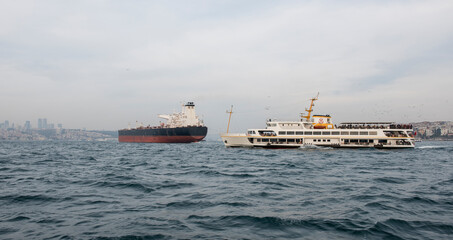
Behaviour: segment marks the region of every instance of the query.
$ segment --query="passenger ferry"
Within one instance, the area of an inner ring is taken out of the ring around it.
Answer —
[[[318,146],[340,148],[415,148],[414,134],[412,125],[406,124],[397,124],[393,122],[348,122],[342,123],[338,126],[334,125],[330,115],[315,115],[311,116],[313,109],[314,101],[318,100],[319,95],[311,99],[311,103],[306,115],[301,115],[300,121],[277,121],[269,119],[266,123],[266,128],[248,129],[247,133],[243,134],[228,133],[229,127],[229,121],[228,124],[227,133],[221,134],[221,138],[226,147],[252,147],[275,148],[298,148],[302,146]],[[232,111],[230,111],[230,120]]]

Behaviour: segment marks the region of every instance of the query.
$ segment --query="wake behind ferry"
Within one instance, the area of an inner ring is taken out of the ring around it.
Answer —
[[[248,129],[246,134],[228,133],[229,123],[228,124],[227,133],[221,133],[222,142],[228,147],[253,147],[276,148],[298,148],[302,146],[319,146],[341,148],[415,148],[413,126],[409,124],[398,124],[394,122],[349,122],[341,123],[339,126],[333,125],[331,115],[311,115],[314,105],[314,101],[318,100],[319,95],[311,99],[311,103],[306,115],[301,115],[300,121],[283,121],[267,120],[265,128]],[[230,119],[232,111],[230,111]]]

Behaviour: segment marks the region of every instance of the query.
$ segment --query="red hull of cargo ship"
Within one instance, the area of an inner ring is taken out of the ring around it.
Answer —
[[[119,139],[118,137],[119,142],[128,142],[147,143],[185,143],[198,142],[202,140],[205,136],[119,136]]]

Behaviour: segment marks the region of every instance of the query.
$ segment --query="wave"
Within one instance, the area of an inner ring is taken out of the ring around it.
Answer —
[[[337,238],[346,239],[355,238],[404,239],[423,238],[423,234],[426,230],[439,238],[444,238],[453,234],[453,225],[443,223],[427,221],[408,221],[391,218],[383,221],[379,221],[373,224],[369,221],[346,219],[294,219],[275,217],[261,217],[245,215],[239,215],[212,217],[208,216],[190,215],[187,220],[196,224],[203,228],[210,229],[245,228],[251,232],[270,231],[273,236],[267,238],[278,238],[278,236],[289,238],[303,238],[304,236],[308,238],[318,238],[315,236],[323,236],[320,238]]]
[[[429,232],[438,238],[442,238],[453,235],[453,225],[436,222],[426,221],[408,221],[397,219],[390,218],[384,221],[377,222],[373,227],[369,229],[369,232],[375,234],[373,235],[381,236],[385,234],[394,238],[403,239],[424,238],[423,232]]]
[[[436,201],[428,198],[426,198],[415,196],[416,197],[403,198],[402,201],[408,203],[419,203],[431,205],[440,204]]]
[[[95,183],[91,185],[93,186],[105,188],[104,187],[116,188],[123,189],[132,189],[147,193],[156,191],[156,189],[144,185],[144,184],[133,182],[129,183],[121,182],[101,181],[99,182],[95,182]]]
[[[199,174],[209,176],[215,177],[213,176],[224,176],[238,178],[249,178],[256,177],[255,175],[248,173],[227,173],[221,172],[214,170],[200,170],[196,171],[190,171],[183,173],[186,174]]]
[[[326,147],[314,145],[303,145],[299,148],[297,149],[332,149],[334,148],[328,147]]]
[[[431,146],[417,146],[414,148],[419,149],[451,149],[451,146],[443,145],[433,145]]]
[[[173,239],[173,237],[169,235],[159,234],[155,234],[153,235],[130,235],[120,236],[116,237],[116,236],[103,237],[99,237],[99,236],[92,239],[101,240],[160,240]],[[68,238],[71,239],[71,237]]]
[[[16,216],[5,221],[10,222],[14,222],[23,221],[30,220],[30,218],[25,216],[19,215],[20,216]]]
[[[382,177],[378,178],[373,179],[378,182],[389,183],[398,184],[402,184],[407,183],[407,180],[403,179],[404,178],[394,177]]]
[[[0,200],[5,200],[16,203],[20,203],[39,202],[54,202],[58,200],[59,199],[43,195],[37,194],[39,195],[14,195],[2,196],[1,195]]]
[[[206,208],[220,206],[225,205],[223,206],[242,207],[246,207],[251,206],[251,204],[243,202],[219,202],[199,201],[175,201],[177,202],[172,202],[165,204],[165,207],[178,208]]]

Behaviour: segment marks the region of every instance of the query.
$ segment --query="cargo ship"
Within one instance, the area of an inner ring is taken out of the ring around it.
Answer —
[[[195,106],[193,102],[189,102],[182,106],[182,110],[180,113],[176,113],[169,115],[157,115],[161,118],[166,119],[166,123],[161,123],[160,126],[148,126],[146,127],[142,126],[135,128],[122,129],[118,131],[118,138],[119,142],[153,143],[185,143],[198,142],[204,139],[208,130],[203,121],[199,119],[195,112]]]
[[[228,133],[229,125],[228,122],[227,133],[221,133],[222,142],[228,147],[252,147],[275,148],[298,148],[304,146],[314,146],[340,148],[376,148],[389,149],[414,148],[415,144],[413,127],[409,124],[398,124],[394,122],[348,122],[342,123],[338,126],[333,124],[332,120],[330,115],[315,115],[311,116],[313,109],[314,101],[318,100],[319,95],[311,99],[311,103],[306,115],[302,115],[299,121],[278,121],[269,119],[266,123],[266,128],[248,129],[247,133]],[[229,113],[231,118],[232,109]]]

